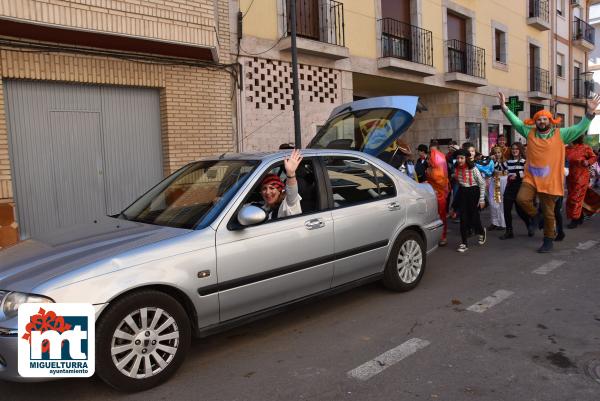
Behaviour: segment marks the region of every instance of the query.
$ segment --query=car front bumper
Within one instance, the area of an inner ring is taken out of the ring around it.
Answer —
[[[0,328],[0,379],[5,380],[16,381],[22,379],[18,372],[17,339],[17,332],[13,329]]]
[[[46,381],[49,379],[39,378],[26,378],[19,375],[18,370],[18,344],[17,329],[12,329],[0,328],[0,380],[19,382],[33,382]]]

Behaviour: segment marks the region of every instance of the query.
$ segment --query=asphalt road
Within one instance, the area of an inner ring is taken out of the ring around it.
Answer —
[[[575,230],[567,230],[567,237],[552,254],[540,255],[534,252],[541,240],[541,233],[532,239],[527,237],[520,221],[516,219],[517,239],[500,242],[497,231],[491,233],[485,246],[473,245],[465,255],[456,252],[458,225],[451,225],[450,244],[429,257],[427,271],[419,287],[408,293],[396,294],[374,284],[297,307],[292,310],[210,338],[195,341],[181,370],[167,383],[158,388],[140,394],[121,394],[109,388],[97,379],[76,379],[34,384],[0,383],[0,400],[160,400],[257,400],[439,400],[600,401],[600,221],[598,217]]]

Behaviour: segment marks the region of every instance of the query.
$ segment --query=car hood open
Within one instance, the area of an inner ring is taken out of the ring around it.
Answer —
[[[370,155],[377,156],[383,152],[406,131],[412,125],[417,111],[421,111],[424,107],[420,104],[418,96],[387,96],[360,100],[344,104],[334,109],[329,118],[310,143],[307,148],[349,149],[361,151]]]
[[[51,233],[21,242],[2,251],[0,262],[0,289],[18,291],[30,291],[37,286],[55,277],[104,259],[110,258],[137,248],[188,233],[190,230],[156,226],[107,217],[94,224],[89,224],[54,230]]]

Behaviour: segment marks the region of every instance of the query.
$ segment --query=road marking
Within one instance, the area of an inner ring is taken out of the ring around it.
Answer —
[[[504,290],[498,290],[491,296],[487,297],[473,305],[467,308],[467,310],[479,313],[485,312],[488,309],[496,305],[509,297],[514,294],[512,291]]]
[[[533,271],[531,273],[543,275],[549,274],[548,273],[566,263],[565,261],[557,260],[552,260],[549,262],[544,264]]]
[[[597,244],[598,244],[598,241],[590,240],[579,244],[576,248],[576,249],[581,250],[587,250],[593,247]]]
[[[346,373],[349,377],[364,381],[368,380],[378,374],[419,350],[429,345],[429,341],[417,338],[413,338],[396,347],[389,350],[369,361]]]

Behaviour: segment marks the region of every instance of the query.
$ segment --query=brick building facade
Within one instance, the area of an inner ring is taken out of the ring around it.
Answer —
[[[0,249],[17,241],[19,237],[17,210],[22,203],[15,199],[15,176],[27,171],[13,171],[14,162],[11,158],[8,108],[3,82],[28,80],[86,85],[109,85],[124,88],[133,87],[156,88],[160,102],[160,139],[162,154],[161,165],[164,176],[198,157],[235,150],[232,95],[235,68],[226,66],[230,59],[229,10],[227,1],[197,0],[153,0],[145,2],[122,0],[26,0],[20,1],[0,0]]]

